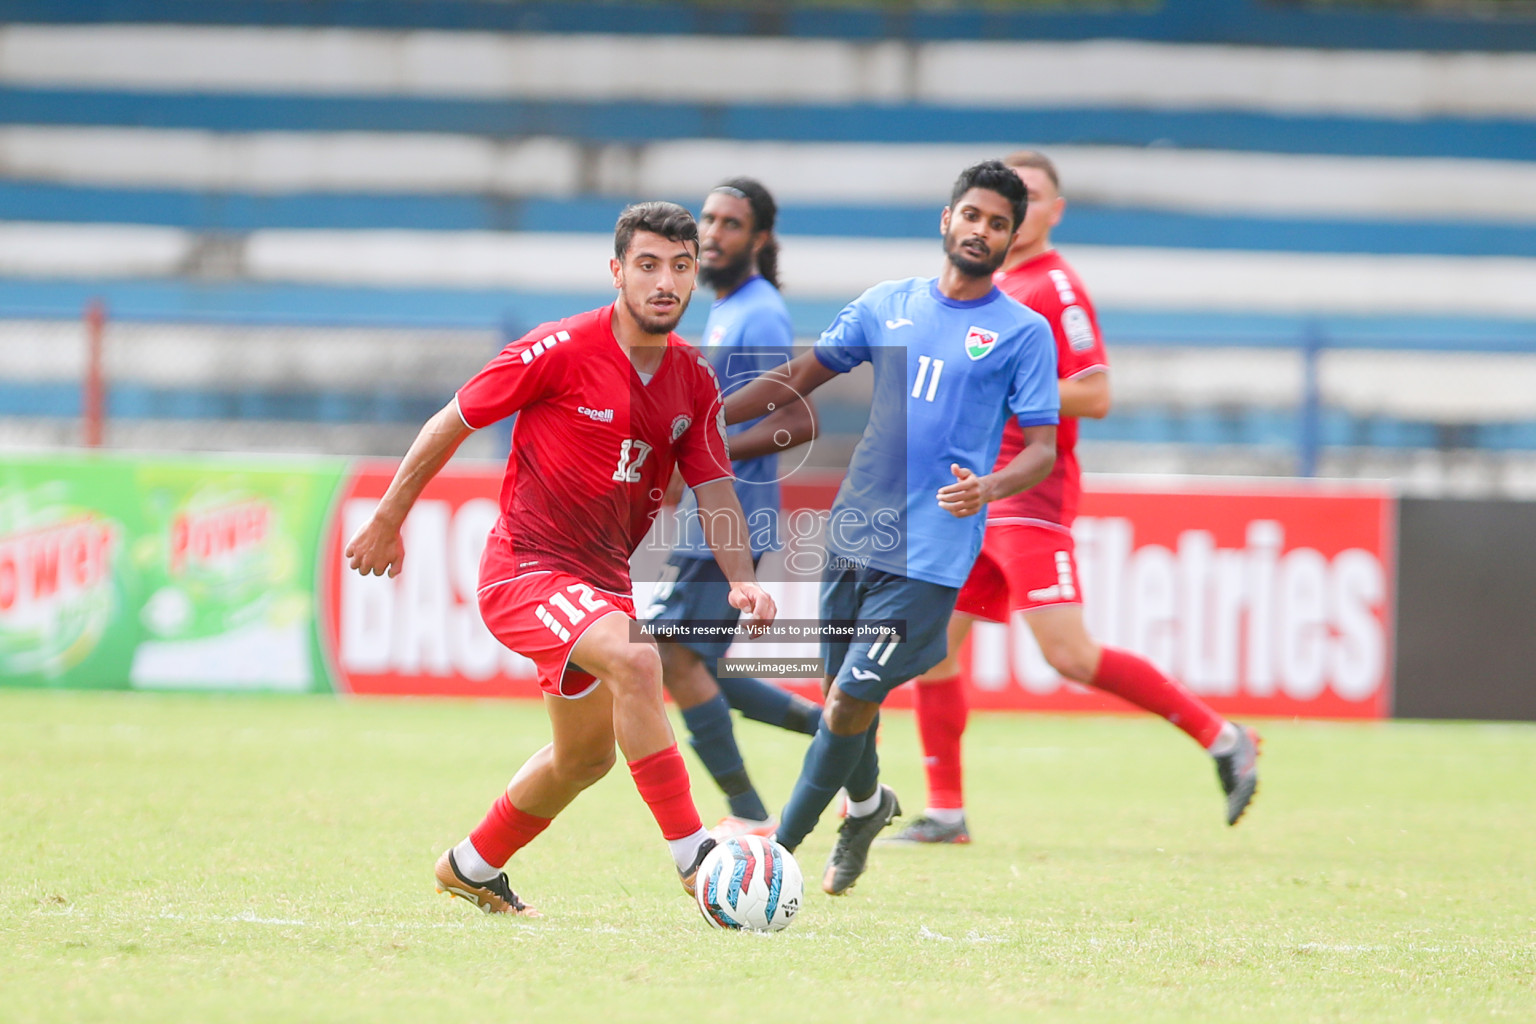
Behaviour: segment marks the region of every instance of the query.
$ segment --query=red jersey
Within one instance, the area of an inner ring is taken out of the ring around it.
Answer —
[[[650,528],[675,464],[690,487],[732,477],[718,381],[707,360],[675,334],[669,335],[663,359],[648,383],[643,381],[612,333],[610,306],[541,326],[511,344],[457,392],[458,409],[466,425],[477,430],[517,412],[508,464],[500,495],[501,515],[490,537],[510,548],[514,576],[552,570],[567,572],[599,588],[623,594],[630,592],[629,558]]]
[[[1005,293],[1044,316],[1052,327],[1057,346],[1059,379],[1069,379],[1107,370],[1108,360],[1095,310],[1075,270],[1054,250],[1048,250],[1008,272],[998,272],[993,279]],[[1023,492],[989,504],[988,524],[999,522],[1026,522],[1069,529],[1076,517],[1081,492],[1080,469],[1075,450],[1078,434],[1077,417],[1061,416],[1057,430],[1056,461],[1046,480]],[[1002,468],[1020,453],[1024,446],[1023,431],[1011,416],[1005,426],[996,468]]]

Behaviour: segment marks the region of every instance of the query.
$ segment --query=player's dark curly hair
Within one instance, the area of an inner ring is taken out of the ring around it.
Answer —
[[[691,243],[696,257],[699,247],[698,227],[693,215],[681,205],[663,201],[650,201],[630,205],[621,212],[615,227],[615,257],[622,261],[625,257],[635,234],[641,231],[651,232],[674,242]]]
[[[1023,220],[1028,201],[1027,190],[1022,181],[1014,170],[998,160],[988,160],[966,168],[957,179],[952,190],[950,204],[952,208],[966,192],[974,188],[981,188],[996,192],[1009,201],[1014,211],[1013,226],[1016,230]]]
[[[758,273],[776,288],[780,287],[777,272],[779,244],[774,231],[777,209],[775,201],[765,186],[754,178],[743,176],[738,176],[726,180],[711,191],[724,192],[747,200],[752,210],[754,232],[762,231],[768,233],[767,241],[757,255],[756,268]]]

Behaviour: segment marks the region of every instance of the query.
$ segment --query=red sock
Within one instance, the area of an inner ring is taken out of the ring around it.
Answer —
[[[915,684],[915,708],[918,728],[924,753],[924,763],[928,784],[928,806],[935,809],[963,809],[962,751],[961,740],[968,720],[968,707],[961,679],[958,675],[935,681],[920,681]]]
[[[1166,676],[1148,661],[1127,651],[1104,647],[1098,670],[1090,685],[1116,695],[1144,709],[1162,717],[1188,734],[1203,747],[1209,747],[1225,723],[1224,719],[1182,685]]]
[[[502,867],[516,851],[529,843],[550,824],[551,819],[531,815],[514,807],[505,791],[494,803],[481,823],[470,834],[469,838],[475,849],[487,863],[494,867]]]
[[[686,767],[676,744],[664,750],[628,763],[638,791],[651,810],[665,838],[669,840],[683,839],[696,833],[702,828],[702,823],[691,797],[690,782]]]

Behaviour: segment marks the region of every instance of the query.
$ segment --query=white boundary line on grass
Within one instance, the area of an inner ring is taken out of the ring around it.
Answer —
[[[261,917],[252,912],[228,916],[195,917],[166,911],[160,914],[159,919],[208,924],[252,924],[279,927],[325,928],[329,927],[350,928],[361,928],[373,930],[422,930],[463,929],[466,924],[453,922],[400,922],[396,923],[353,920],[331,922],[296,919]]]
[[[468,918],[463,922],[380,922],[353,920],[329,922],[297,919],[261,917],[251,912],[228,916],[192,916],[166,911],[159,914],[159,919],[200,924],[252,924],[273,927],[312,928],[356,928],[379,931],[464,930],[476,919]],[[556,924],[561,934],[575,932],[593,934],[625,934],[626,930],[611,925],[579,926]],[[524,930],[525,934],[538,934],[539,926],[513,918],[510,926]],[[747,934],[770,936],[777,933],[743,932]],[[809,940],[814,936],[806,933],[805,939]],[[990,939],[982,941],[1001,941]]]
[[[322,928],[333,927],[396,931],[465,929],[471,919],[461,922],[378,922],[355,920],[328,922],[258,916],[254,911],[234,915],[197,917],[163,910],[159,915],[159,919],[209,924],[252,924],[276,927]],[[1362,954],[1377,953],[1455,954],[1466,957],[1483,957],[1491,955],[1477,949],[1412,945],[1397,947],[1387,944],[1344,944],[1313,942],[1304,942],[1278,946],[1276,952],[1290,951],[1316,953]],[[986,935],[973,930],[958,939],[932,930],[926,925],[919,925],[917,936],[920,940],[977,944],[1006,942],[1007,936]],[[601,925],[594,927],[560,927],[565,932],[578,931],[599,934],[619,934],[625,930],[611,925]],[[1096,937],[1090,937],[1087,944],[1099,950],[1117,943],[1106,943]],[[521,928],[532,930],[538,926],[520,921],[515,924]],[[811,933],[803,935],[807,940],[816,936]],[[769,936],[774,933],[743,933]],[[1515,950],[1504,955],[1517,955]]]

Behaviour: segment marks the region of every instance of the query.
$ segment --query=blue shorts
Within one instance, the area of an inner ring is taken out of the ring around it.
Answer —
[[[641,618],[653,621],[686,623],[695,630],[706,628],[719,638],[658,639],[688,648],[700,656],[712,672],[733,642],[741,612],[729,604],[730,585],[714,558],[697,558],[673,553],[665,564],[676,572],[669,572],[657,585],[650,605],[641,611]]]
[[[821,617],[824,624],[857,623],[860,639],[824,638],[821,651],[827,672],[841,690],[858,699],[880,703],[891,690],[942,662],[947,650],[947,627],[959,589],[873,569],[829,568],[823,572],[821,587]],[[880,625],[889,627],[888,638],[864,639]]]

